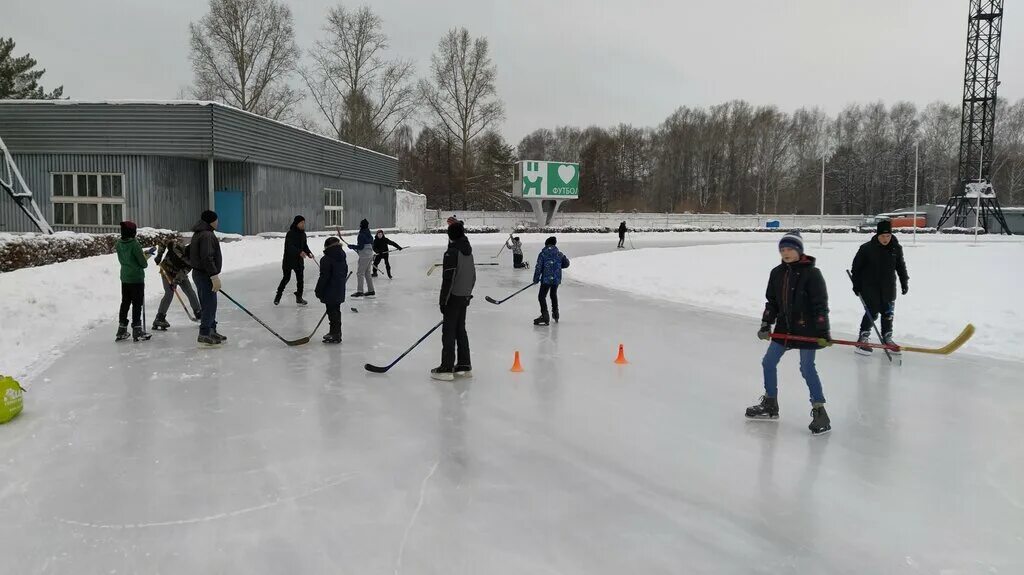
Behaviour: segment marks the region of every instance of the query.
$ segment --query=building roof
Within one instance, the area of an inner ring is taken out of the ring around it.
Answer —
[[[226,161],[245,161],[354,180],[393,185],[397,177],[397,158],[330,138],[215,102],[193,101],[145,101],[0,100],[0,134],[13,154],[157,155]]]

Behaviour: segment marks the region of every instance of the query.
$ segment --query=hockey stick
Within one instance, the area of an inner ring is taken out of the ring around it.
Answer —
[[[221,289],[219,293],[223,295],[233,303],[240,309],[261,325],[276,337],[289,346],[299,346],[308,343],[312,337],[312,335],[294,340],[287,340],[261,320],[223,290]],[[320,324],[318,322],[317,328],[318,330]],[[321,322],[324,320],[321,317]]]
[[[384,367],[372,365],[368,363],[364,365],[364,369],[373,373],[386,373],[407,355],[411,352],[439,328],[443,325],[443,319],[434,326],[408,349],[397,358],[390,364]]]
[[[505,240],[507,241],[503,243],[501,248],[498,253],[494,256],[491,257],[493,258],[498,258],[506,247],[507,247],[508,240]],[[511,232],[508,237],[509,241],[513,236]]]
[[[489,296],[485,296],[485,300],[490,303],[497,305],[499,305],[519,294],[523,292],[537,284],[539,282],[534,282],[516,291],[510,295],[501,300],[496,300]]]
[[[913,352],[938,355],[950,355],[958,349],[972,337],[976,330],[973,324],[967,324],[960,334],[944,346],[936,348],[909,346],[887,346],[883,344],[864,343],[846,340],[830,340],[832,344],[877,348],[900,352]],[[772,334],[770,338],[774,339],[807,342],[812,343],[820,343],[819,338],[781,334]]]
[[[884,341],[884,340],[864,299],[858,292],[857,295],[862,304],[866,317],[870,319],[875,332],[880,341]],[[891,364],[893,361],[892,355],[888,349],[883,349]],[[851,270],[846,270],[847,274],[856,289]]]
[[[434,264],[432,264],[428,270],[427,275],[428,276],[432,275],[436,268],[440,267],[444,264],[438,263]]]
[[[198,321],[198,318],[194,317],[187,307],[183,299],[177,289],[177,284],[170,281],[163,269],[158,266],[159,271],[165,280],[171,287],[177,299],[182,306],[186,314],[192,322]]]
[[[627,230],[627,236],[630,242],[631,249],[635,250],[635,246],[632,239],[632,230]]]

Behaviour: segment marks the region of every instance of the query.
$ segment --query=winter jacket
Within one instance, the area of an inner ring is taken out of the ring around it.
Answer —
[[[618,235],[620,239],[624,238],[627,231],[627,227],[624,223],[620,223],[619,227],[618,228]]]
[[[568,268],[570,264],[569,260],[555,245],[547,246],[539,253],[536,265],[534,269],[534,283],[540,282],[544,285],[560,285],[562,278],[562,269]]]
[[[122,283],[131,284],[135,284],[144,283],[144,270],[148,265],[147,259],[137,238],[126,239],[119,239],[116,244],[116,251],[120,267],[120,279]]]
[[[358,253],[360,258],[368,258],[372,256],[372,251],[373,238],[371,233],[368,228],[364,229],[361,228],[358,233],[357,240],[357,244],[348,246]],[[371,249],[365,249],[370,245]]]
[[[169,278],[175,278],[181,274],[188,274],[191,270],[191,266],[188,261],[188,246],[182,247],[177,240],[173,239],[160,246],[155,258],[155,262]]]
[[[315,289],[315,295],[322,302],[326,304],[339,304],[345,302],[345,286],[348,275],[348,267],[346,257],[340,243],[326,248],[320,262],[320,274]]]
[[[828,299],[826,285],[820,270],[815,267],[815,258],[805,255],[800,260],[792,264],[782,263],[771,271],[766,293],[766,303],[762,321],[775,326],[774,333],[817,338],[830,338]],[[815,343],[775,340],[790,348],[815,349],[820,347]]]
[[[219,241],[211,225],[201,220],[193,228],[193,235],[189,250],[190,264],[194,270],[209,276],[214,276],[220,274],[222,267],[222,256]]]
[[[398,249],[402,249],[400,245],[389,239],[385,236],[381,237],[374,237],[372,244],[374,253],[381,254],[385,254],[390,251],[389,246],[392,246]]]
[[[467,236],[463,235],[450,242],[444,255],[442,266],[442,284],[439,301],[441,306],[445,306],[451,297],[471,298],[476,278],[474,258],[471,245]]]
[[[896,283],[897,275],[902,287],[907,287],[909,279],[902,248],[894,235],[888,246],[883,246],[876,235],[860,247],[853,261],[851,273],[853,277],[854,290],[862,296],[870,309],[876,312],[881,312],[897,298]]]
[[[523,255],[522,245],[521,241],[513,241],[515,240],[506,242],[506,248],[510,249],[514,255]]]
[[[297,227],[296,223],[293,223],[286,235],[284,247],[284,253],[282,262],[282,266],[288,268],[296,268],[302,266],[302,255],[306,254],[311,257],[313,255],[308,246],[306,233]]]

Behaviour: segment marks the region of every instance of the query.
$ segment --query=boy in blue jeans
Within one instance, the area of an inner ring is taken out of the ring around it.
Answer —
[[[771,342],[762,362],[765,393],[760,403],[746,409],[746,418],[775,420],[779,418],[777,366],[785,352],[791,349],[798,349],[800,356],[800,370],[809,390],[812,407],[810,429],[815,436],[831,431],[830,421],[825,408],[825,399],[815,364],[816,349],[831,346],[831,340],[828,315],[828,297],[825,281],[819,269],[815,267],[815,258],[804,254],[802,237],[798,231],[784,235],[778,246],[783,262],[771,271],[766,292],[766,303],[758,338]],[[816,337],[816,343],[790,340],[785,336]]]

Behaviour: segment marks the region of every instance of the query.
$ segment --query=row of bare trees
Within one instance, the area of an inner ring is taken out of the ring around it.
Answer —
[[[487,39],[456,28],[441,37],[424,77],[418,78],[412,61],[392,56],[382,19],[368,7],[333,7],[326,15],[322,37],[309,48],[304,61],[295,41],[291,11],[282,0],[210,0],[210,12],[191,26],[195,97],[222,101],[245,110],[299,125],[351,143],[399,156],[401,177],[428,196],[429,206],[462,209],[512,209],[518,206],[508,195],[515,159],[570,161],[581,163],[581,199],[569,209],[760,213],[817,212],[823,160],[826,183],[826,210],[830,213],[877,213],[910,205],[914,189],[915,151],[920,155],[919,183],[921,203],[944,202],[957,187],[960,108],[938,101],[919,111],[912,103],[852,105],[833,117],[816,108],[802,108],[793,112],[736,101],[709,107],[680,107],[655,129],[630,126],[540,129],[528,135],[513,150],[497,131],[504,114]],[[1024,203],[1024,100],[999,106],[993,180],[1004,203]],[[304,117],[298,105],[307,94],[317,117]]]

